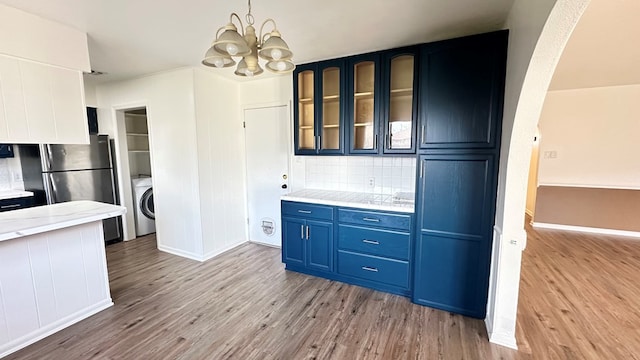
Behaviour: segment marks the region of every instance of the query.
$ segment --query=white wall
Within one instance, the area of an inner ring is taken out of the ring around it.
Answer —
[[[90,75],[85,75],[83,76],[85,99],[85,103],[87,107],[97,107],[97,96],[96,91],[97,85],[94,80],[86,78]]]
[[[127,140],[115,130],[124,130],[117,127],[116,110],[146,106],[149,128],[158,248],[189,257],[197,257],[203,255],[198,172],[197,137],[194,104],[194,73],[192,69],[180,69],[173,71],[123,82],[99,85],[96,90],[100,115],[101,129],[116,139],[117,145],[122,151],[121,143]],[[123,188],[130,188],[123,194],[131,199],[130,180],[125,177],[129,174],[120,174]],[[127,208],[130,216],[134,205],[129,202],[124,204]]]
[[[491,274],[486,322],[489,335],[492,342],[515,348],[515,331],[521,261],[521,253],[526,241],[522,215],[525,210],[528,171],[530,159],[531,143],[547,89],[561,53],[574,27],[590,0],[515,0],[504,27],[510,30],[506,83],[496,217],[492,256]]]
[[[200,209],[202,220],[203,251],[205,259],[216,255],[245,241],[246,214],[245,161],[244,133],[240,110],[240,87],[238,83],[202,69],[194,69],[194,77],[198,164],[198,173],[200,200]]]
[[[556,185],[640,189],[640,103],[640,85],[619,86],[555,91],[548,92],[540,119],[540,128],[542,135],[540,164],[538,181],[540,185]],[[556,158],[549,158],[549,152],[555,152]]]

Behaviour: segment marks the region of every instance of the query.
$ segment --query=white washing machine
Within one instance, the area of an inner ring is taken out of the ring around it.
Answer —
[[[155,231],[155,219],[152,180],[151,177],[144,177],[142,178],[136,178],[132,179],[132,185],[135,209],[134,216],[135,218],[136,236],[141,236],[156,232]]]

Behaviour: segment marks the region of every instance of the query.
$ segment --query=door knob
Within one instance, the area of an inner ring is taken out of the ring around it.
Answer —
[[[283,189],[287,189],[288,188],[287,184],[282,184],[281,188]]]

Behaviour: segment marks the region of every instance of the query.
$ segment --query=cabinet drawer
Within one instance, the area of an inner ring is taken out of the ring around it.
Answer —
[[[31,204],[31,198],[29,197],[25,197],[21,198],[17,198],[0,200],[0,212],[15,210],[22,208],[29,207]]]
[[[361,225],[381,227],[410,231],[411,227],[411,215],[407,214],[399,214],[370,211],[365,211],[339,208],[338,211],[338,220],[342,223],[349,223]]]
[[[333,220],[333,207],[329,206],[318,205],[305,203],[296,202],[282,201],[281,206],[282,215],[303,217],[310,219]]]
[[[368,228],[341,224],[339,226],[338,245],[340,249],[348,250],[404,260],[408,260],[409,256],[409,250],[410,234],[406,232],[402,232],[387,230]]]
[[[409,280],[408,262],[349,252],[340,250],[338,253],[338,271],[340,274],[352,276],[368,280],[404,288],[408,288]]]

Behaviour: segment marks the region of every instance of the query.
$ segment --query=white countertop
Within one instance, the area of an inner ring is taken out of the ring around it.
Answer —
[[[410,213],[414,213],[414,203],[412,193],[398,193],[394,195],[386,194],[378,194],[357,192],[325,190],[305,189],[281,196],[281,200],[290,201],[312,203],[337,206],[351,207],[378,210],[392,211]]]
[[[125,207],[92,201],[73,201],[64,203],[21,209],[0,213],[0,241],[9,240],[35,234],[59,229],[118,216],[123,214],[127,211]]]
[[[0,190],[0,200],[11,199],[15,198],[28,197],[32,196],[35,194],[33,192],[21,190]]]

